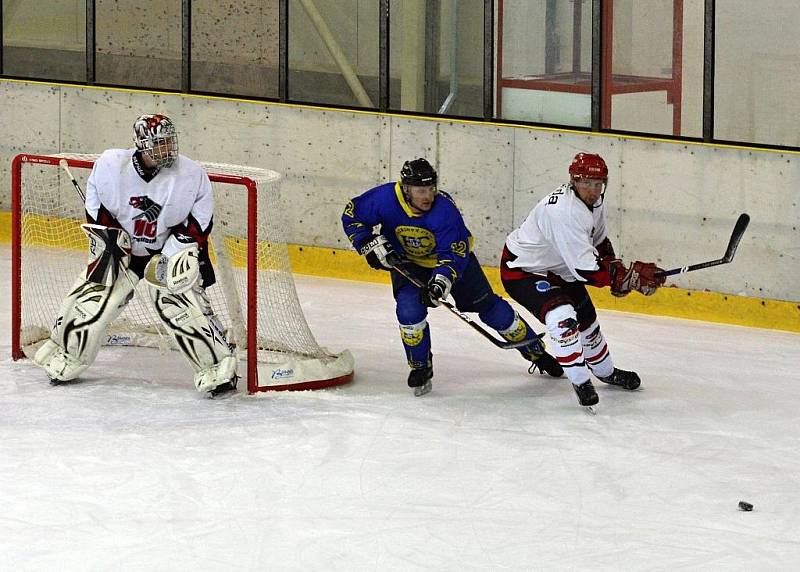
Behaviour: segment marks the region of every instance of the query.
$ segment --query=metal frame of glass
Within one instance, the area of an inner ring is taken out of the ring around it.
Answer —
[[[743,145],[759,148],[797,151],[798,147],[720,140],[714,138],[715,0],[704,0],[702,137],[691,137],[648,134],[658,138]],[[649,135],[645,132],[629,132],[603,127],[608,122],[604,120],[603,98],[608,96],[604,84],[602,48],[604,31],[602,17],[605,0],[592,0],[591,126],[584,128],[572,126],[555,126],[577,131],[590,131],[625,134]],[[498,118],[495,113],[495,27],[495,0],[484,0],[483,105],[483,120],[487,122],[536,126],[546,124]],[[457,115],[408,112],[390,109],[389,47],[390,0],[380,0],[379,35],[379,64],[378,68],[379,96],[375,111],[418,116],[459,118]],[[306,104],[310,102],[294,102],[288,98],[289,68],[289,0],[278,0],[279,14],[278,77],[278,97],[274,99],[242,96],[243,99]],[[182,49],[180,90],[163,89],[162,92],[215,94],[192,89],[191,51],[192,47],[192,0],[181,0],[182,29],[181,42]],[[59,82],[80,85],[107,86],[96,82],[96,9],[95,0],[86,0],[86,82]],[[3,73],[3,12],[0,8],[0,77],[47,82],[48,78],[17,77]],[[323,107],[352,109],[349,107],[313,103]],[[116,85],[107,87],[137,88],[137,86]],[[475,121],[475,117],[465,118]]]

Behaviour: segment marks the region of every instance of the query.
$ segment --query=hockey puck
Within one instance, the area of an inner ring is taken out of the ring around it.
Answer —
[[[738,508],[742,511],[746,511],[748,512],[753,510],[753,505],[750,503],[744,501],[740,501],[738,504]]]

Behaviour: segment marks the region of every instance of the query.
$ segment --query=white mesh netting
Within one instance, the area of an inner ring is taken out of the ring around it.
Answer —
[[[279,173],[266,169],[202,162],[213,184],[215,196],[214,225],[211,240],[212,261],[217,275],[217,283],[207,290],[214,309],[236,343],[242,359],[246,360],[248,306],[256,307],[258,381],[251,363],[247,363],[248,387],[251,392],[261,389],[315,388],[346,382],[352,375],[352,358],[348,351],[333,355],[320,346],[308,326],[295,289],[286,242],[287,222],[282,216]],[[60,154],[52,156],[52,164],[37,161],[34,156],[22,160],[19,195],[19,220],[21,224],[21,289],[20,344],[27,355],[47,337],[63,298],[77,276],[85,271],[87,240],[79,225],[85,220],[83,203],[66,174],[58,165],[59,158],[68,159],[72,172],[83,189],[90,170],[77,161],[93,162],[98,155]],[[108,344],[123,345],[168,346],[170,342],[158,327],[159,321],[150,306],[145,284],[139,283],[133,300],[108,330]],[[257,201],[256,218],[256,240],[248,229],[248,189],[244,178],[254,181]],[[253,247],[257,253],[255,292],[248,288],[248,252]]]

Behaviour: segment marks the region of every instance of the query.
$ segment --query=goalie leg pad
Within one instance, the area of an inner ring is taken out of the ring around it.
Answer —
[[[150,295],[161,320],[170,332],[177,346],[188,360],[195,372],[194,381],[198,391],[207,392],[236,378],[237,359],[234,348],[226,341],[222,326],[214,314],[204,290],[197,286],[185,292],[177,294],[161,288],[155,287],[148,283]]]
[[[33,361],[45,370],[51,379],[61,381],[75,379],[93,363],[105,336],[106,327],[121,313],[133,294],[133,284],[138,278],[132,273],[121,267],[120,272],[127,272],[130,279],[117,275],[116,280],[111,287],[85,279],[82,275],[76,280],[70,292],[63,302],[50,338],[34,355]]]

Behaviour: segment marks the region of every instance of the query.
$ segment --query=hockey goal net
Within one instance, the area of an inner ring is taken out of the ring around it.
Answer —
[[[286,240],[287,224],[280,214],[280,174],[270,170],[214,163],[201,163],[211,179],[215,196],[214,225],[210,242],[217,283],[207,289],[213,308],[226,328],[229,340],[236,344],[240,359],[240,375],[246,375],[248,391],[315,389],[347,383],[353,376],[353,358],[348,350],[332,354],[318,344],[302,311],[291,270]],[[51,156],[23,154],[16,156],[12,165],[12,358],[30,357],[48,337],[62,301],[75,279],[86,267],[88,240],[78,225],[86,221],[83,201],[59,163],[65,159],[82,189],[97,155],[60,154]],[[144,281],[139,282],[133,299],[108,329],[105,344],[157,347],[175,349],[152,309]]]

